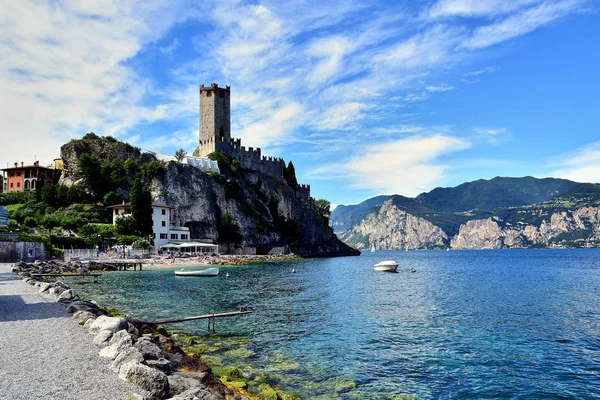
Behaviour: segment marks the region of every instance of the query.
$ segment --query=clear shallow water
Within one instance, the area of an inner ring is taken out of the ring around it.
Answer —
[[[230,311],[245,307],[254,308],[255,314],[216,321],[218,335],[247,338],[253,355],[242,362],[273,374],[284,371],[280,387],[304,398],[386,398],[393,393],[413,394],[422,399],[561,398],[599,398],[600,387],[600,250],[572,250],[424,251],[363,253],[360,257],[317,259],[221,268],[221,275],[216,278],[175,277],[173,269],[118,272],[103,275],[98,284],[73,284],[79,291],[103,304],[140,318],[155,319]],[[395,259],[401,264],[396,274],[374,272],[372,266],[383,259]],[[206,335],[206,320],[175,325],[171,328]],[[335,385],[348,380],[356,382],[356,389],[335,391]]]

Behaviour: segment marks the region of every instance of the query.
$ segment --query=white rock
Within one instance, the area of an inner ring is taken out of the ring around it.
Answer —
[[[133,342],[131,337],[128,332],[124,330],[120,330],[113,335],[109,342],[108,346],[104,348],[99,352],[100,356],[114,360],[119,354],[127,348],[132,346]]]
[[[40,288],[39,293],[41,293],[45,292],[50,288],[50,284],[46,282],[41,282],[39,286]]]
[[[169,391],[169,384],[167,376],[164,373],[135,361],[130,361],[121,365],[119,372],[119,376],[124,380],[135,384],[150,392],[153,398],[165,398]]]
[[[101,330],[107,330],[115,332],[125,329],[126,331],[128,328],[128,321],[122,318],[114,317],[103,316],[99,316],[90,327],[89,332],[91,335],[95,335]]]
[[[97,318],[96,315],[88,311],[83,310],[79,310],[74,313],[73,314],[73,318],[77,323],[82,324],[86,324],[84,323],[91,319],[94,320]]]
[[[112,338],[114,334],[112,331],[106,330],[102,330],[98,332],[98,334],[94,337],[93,344],[95,345],[103,348],[109,345],[109,342]]]
[[[113,362],[110,367],[111,370],[118,373],[122,365],[126,363],[131,361],[135,361],[141,363],[145,360],[139,350],[133,347],[129,347],[123,351],[117,356]]]

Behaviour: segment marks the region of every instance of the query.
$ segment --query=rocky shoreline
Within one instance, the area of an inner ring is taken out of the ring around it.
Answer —
[[[228,376],[217,377],[212,371],[210,365],[198,358],[190,355],[173,339],[180,339],[159,326],[144,324],[132,318],[112,315],[92,301],[84,301],[67,285],[59,280],[51,282],[34,279],[35,274],[46,273],[63,273],[76,272],[81,263],[77,262],[64,263],[36,261],[32,264],[21,262],[14,263],[10,271],[16,274],[24,281],[38,288],[41,295],[46,298],[57,301],[65,306],[66,312],[71,313],[74,320],[93,337],[93,343],[100,349],[99,355],[112,361],[110,368],[122,379],[138,386],[142,394],[136,395],[138,399],[209,400],[227,399],[240,400],[265,399],[274,400],[292,400],[296,398],[276,390],[267,383],[260,385],[261,392],[255,397],[245,390],[247,386],[244,381],[235,379],[239,371],[234,371]]]

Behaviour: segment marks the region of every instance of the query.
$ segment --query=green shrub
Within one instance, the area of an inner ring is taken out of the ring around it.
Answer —
[[[34,228],[34,227],[38,226],[38,221],[36,218],[27,216],[24,221],[24,225],[30,228]]]
[[[142,176],[148,180],[150,180],[165,172],[165,166],[162,162],[158,161],[154,161],[149,163],[143,164],[140,168],[140,172]]]
[[[122,203],[123,199],[120,195],[113,191],[111,191],[104,196],[103,202],[105,206],[109,206],[118,204]]]

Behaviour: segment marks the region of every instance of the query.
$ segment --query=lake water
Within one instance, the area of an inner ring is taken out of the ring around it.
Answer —
[[[207,340],[220,341],[235,338],[247,351],[236,360],[236,351],[220,355],[220,360],[257,369],[272,375],[282,389],[305,398],[336,399],[389,399],[395,394],[414,395],[421,399],[563,398],[582,399],[600,397],[600,249],[578,250],[380,251],[355,257],[306,260],[222,268],[218,278],[175,277],[172,269],[118,272],[103,275],[98,284],[72,284],[81,292],[99,302],[140,318],[155,319],[223,312],[250,306],[255,314],[216,320],[217,336],[207,336],[206,320],[172,325],[174,329],[205,335]],[[374,272],[372,267],[377,261],[394,259],[401,263],[397,273]]]

